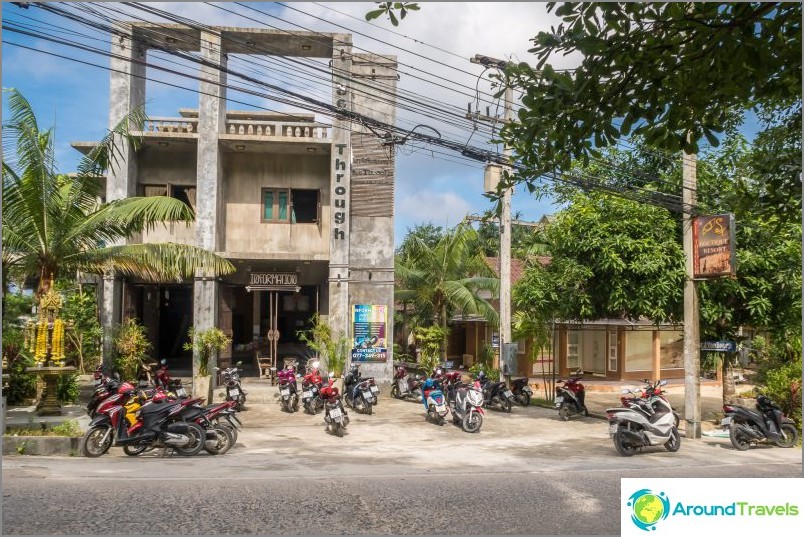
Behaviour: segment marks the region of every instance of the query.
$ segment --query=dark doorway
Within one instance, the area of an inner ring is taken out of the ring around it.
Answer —
[[[193,299],[191,286],[173,286],[167,287],[163,286],[159,288],[160,298],[158,359],[164,358],[168,360],[168,367],[175,369],[192,369],[192,352],[183,349],[184,344],[189,341],[188,331],[192,323]]]

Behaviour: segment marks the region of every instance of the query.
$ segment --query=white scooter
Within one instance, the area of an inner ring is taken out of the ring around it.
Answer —
[[[634,398],[629,408],[623,407],[605,409],[609,422],[609,434],[619,454],[623,456],[631,456],[646,446],[663,445],[669,452],[676,452],[680,447],[681,440],[676,424],[676,416],[669,404],[658,406],[654,409],[649,402],[643,399]],[[623,390],[622,393],[634,394],[633,390]]]

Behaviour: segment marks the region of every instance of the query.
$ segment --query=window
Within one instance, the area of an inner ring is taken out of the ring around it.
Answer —
[[[608,367],[609,371],[617,371],[618,363],[618,335],[617,331],[608,331]]]
[[[568,331],[567,336],[567,369],[576,369],[579,367],[580,349],[580,333],[577,331]]]
[[[638,331],[628,332],[626,336],[626,345],[625,368],[627,372],[640,371],[652,371],[653,347],[653,335],[651,331],[644,331]]]
[[[196,186],[192,185],[181,185],[168,183],[166,184],[145,184],[140,186],[140,195],[145,197],[158,196],[168,196],[181,201],[190,207],[195,213],[196,209]]]
[[[320,216],[321,206],[320,199],[321,195],[320,190],[304,189],[290,189],[262,188],[262,222],[307,223],[320,223]]]

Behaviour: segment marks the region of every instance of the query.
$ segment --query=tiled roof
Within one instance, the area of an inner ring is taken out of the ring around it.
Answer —
[[[521,279],[524,274],[525,267],[523,262],[520,260],[512,258],[511,261],[511,285],[516,284]],[[495,275],[498,277],[500,276],[500,261],[498,257],[484,257],[485,263],[493,270]]]

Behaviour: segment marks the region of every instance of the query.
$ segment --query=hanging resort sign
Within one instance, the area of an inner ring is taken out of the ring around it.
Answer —
[[[736,275],[735,238],[735,223],[733,214],[722,214],[710,216],[700,216],[693,219],[693,278],[701,279]]]

